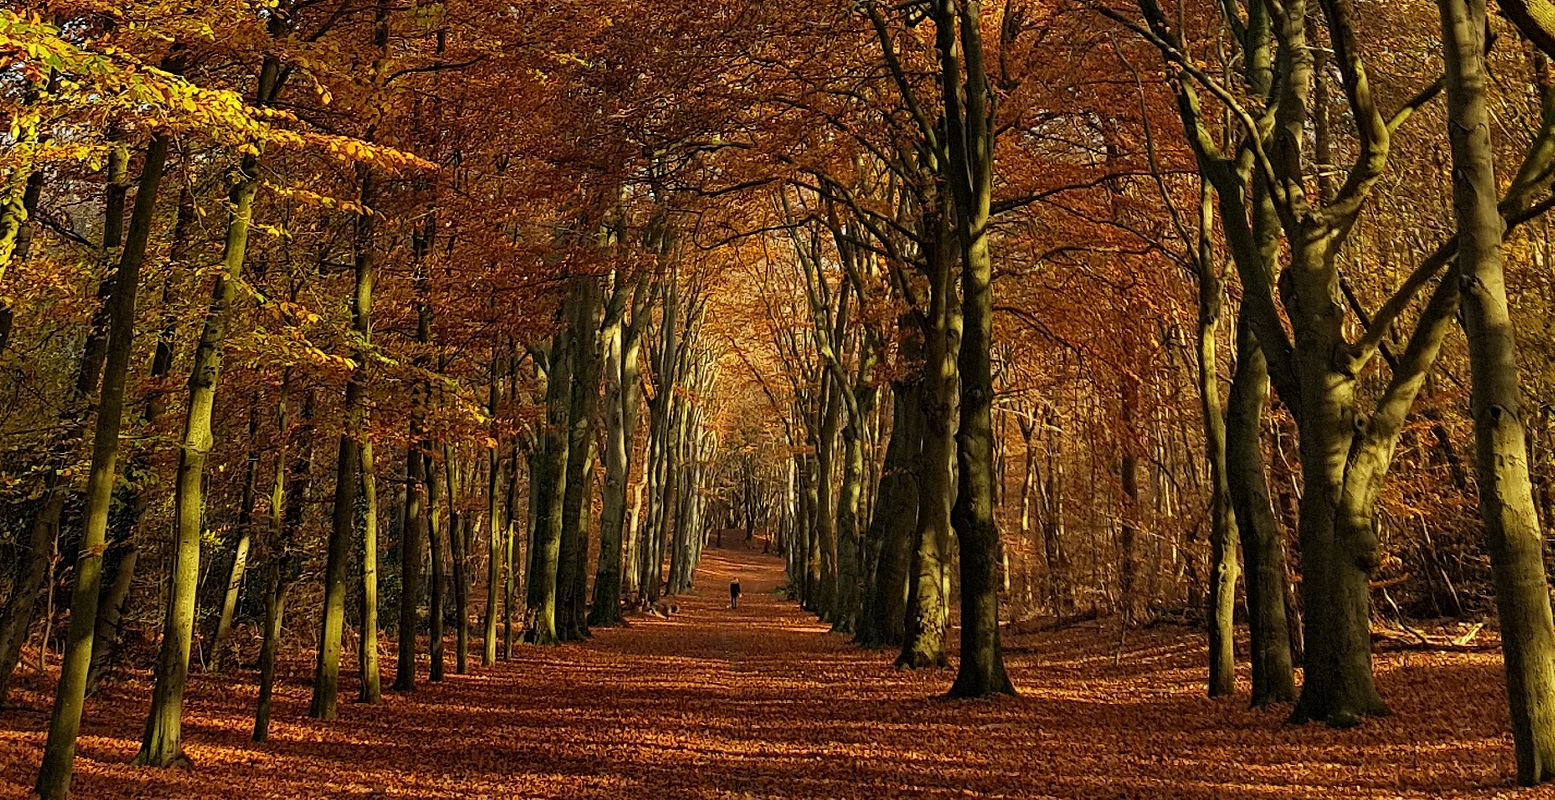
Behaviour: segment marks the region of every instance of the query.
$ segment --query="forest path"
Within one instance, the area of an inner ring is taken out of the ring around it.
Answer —
[[[513,660],[455,675],[442,682],[370,707],[343,702],[338,721],[326,724],[307,719],[311,631],[298,631],[285,663],[268,744],[249,742],[254,695],[252,670],[193,677],[184,732],[194,771],[156,771],[130,768],[151,687],[148,673],[109,687],[89,703],[77,764],[76,798],[632,798],[639,800],[946,797],[1221,798],[1496,796],[1510,789],[1511,762],[1498,660],[1490,654],[1380,653],[1378,681],[1397,714],[1348,732],[1280,724],[1288,709],[1247,710],[1244,699],[1214,702],[1202,697],[1202,638],[1197,632],[1167,628],[1131,633],[1116,665],[1117,630],[1109,625],[1006,637],[1009,666],[1023,697],[962,703],[939,699],[953,675],[945,671],[902,673],[891,668],[892,653],[859,651],[779,595],[783,562],[736,544],[706,551],[693,593],[676,598],[680,612],[668,619],[634,617],[627,628],[597,630],[587,643],[551,648],[519,647]],[[20,706],[0,711],[0,798],[25,798],[41,754],[51,683],[36,677],[24,682]],[[728,609],[728,581],[738,574],[745,592],[738,610]],[[343,668],[342,698],[355,697],[354,666]],[[385,686],[392,677],[393,654],[385,653]]]

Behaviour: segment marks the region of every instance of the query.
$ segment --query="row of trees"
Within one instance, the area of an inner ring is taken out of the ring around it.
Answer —
[[[499,16],[477,31],[462,27],[480,8],[373,3],[216,4],[196,11],[145,3],[112,9],[58,5],[4,12],[4,48],[19,66],[4,88],[16,120],[7,149],[5,370],[28,397],[6,413],[7,564],[0,698],[41,622],[47,649],[58,589],[69,586],[69,622],[38,795],[65,796],[86,694],[133,650],[136,629],[161,635],[139,765],[184,764],[181,724],[192,656],[215,668],[231,663],[235,630],[245,619],[259,622],[257,741],[266,739],[285,619],[300,602],[318,642],[311,717],[336,716],[347,628],[355,628],[358,701],[379,701],[380,611],[397,607],[395,690],[414,690],[419,652],[430,650],[430,680],[443,679],[445,626],[453,628],[455,670],[467,671],[476,619],[482,664],[510,652],[516,638],[551,645],[621,621],[623,606],[650,608],[663,592],[686,591],[709,524],[704,478],[718,467],[716,360],[701,332],[716,274],[709,259],[681,243],[665,195],[673,155],[637,150],[619,119],[550,118],[550,104],[619,91],[600,56],[618,46],[605,14],[566,37],[537,37],[549,22]],[[495,138],[475,108],[527,116]],[[596,160],[578,157],[599,136],[616,144]],[[603,485],[594,482],[597,447],[605,448]],[[73,299],[78,287],[96,281],[95,300]],[[494,105],[517,89],[531,104]]]
[[[1254,704],[1296,700],[1293,719],[1348,726],[1386,710],[1371,670],[1374,578],[1387,559],[1378,507],[1392,463],[1457,318],[1466,332],[1477,474],[1468,481],[1440,421],[1430,427],[1460,489],[1478,492],[1505,651],[1522,782],[1549,778],[1550,610],[1501,256],[1504,230],[1530,223],[1548,207],[1549,139],[1543,55],[1520,53],[1526,88],[1501,101],[1533,122],[1526,140],[1497,143],[1490,137],[1487,21],[1482,3],[1441,3],[1441,25],[1423,36],[1440,43],[1445,72],[1390,96],[1368,79],[1367,44],[1390,56],[1383,28],[1364,29],[1352,4],[1336,0],[1306,6],[1252,1],[1246,4],[1090,6],[1090,11],[1136,36],[1113,50],[1139,88],[1145,176],[1103,125],[1085,131],[1091,180],[1031,190],[1034,195],[1084,192],[1118,242],[1183,265],[1188,289],[1197,284],[1195,359],[1208,547],[1206,569],[1185,577],[1209,627],[1209,693],[1232,693],[1240,548],[1251,632]],[[764,280],[774,345],[789,363],[790,437],[795,453],[790,568],[798,595],[839,630],[858,630],[861,643],[902,645],[901,666],[943,664],[953,544],[960,571],[962,654],[954,695],[1011,690],[999,661],[995,594],[1000,554],[991,508],[1004,488],[991,440],[992,356],[987,247],[1027,248],[1029,232],[997,229],[997,213],[1032,202],[992,176],[997,132],[1045,133],[1074,111],[1072,99],[1051,107],[1008,68],[1032,33],[1083,35],[1074,18],[1054,9],[1007,6],[990,15],[974,3],[931,4],[900,17],[865,8],[880,48],[872,89],[890,97],[889,138],[832,116],[852,155],[829,165],[807,165],[778,202],[798,281]],[[1140,352],[1175,350],[1121,322],[1105,348],[1057,330],[1064,325],[1011,302],[1008,317],[1082,357],[1113,359],[1121,451],[1113,473],[1125,510],[1110,532],[1118,558],[1116,608],[1124,628],[1137,620],[1141,505],[1153,499],[1156,517],[1173,515],[1169,487],[1141,488],[1142,459],[1181,463],[1189,451],[1148,435]],[[1430,114],[1450,132],[1415,146],[1450,164],[1453,227],[1401,271],[1376,267],[1352,239],[1381,193],[1416,189],[1384,180],[1410,122],[1445,95],[1445,109]],[[1030,537],[1039,429],[1064,423],[1039,417],[1018,379],[1006,381],[1003,412],[1020,426],[1026,458],[1017,549],[1041,555],[1049,586],[1074,581],[1060,539],[1062,488],[1044,487],[1041,542]],[[1270,388],[1280,403],[1275,435],[1295,440],[1291,476],[1300,596],[1295,598],[1266,465]],[[884,385],[891,389],[894,424],[876,467],[876,527],[855,518],[868,471],[857,463],[858,442]],[[1222,403],[1218,341],[1230,262],[1238,285],[1230,396]],[[1165,60],[1175,120],[1155,116],[1142,74],[1143,45]],[[1155,189],[1159,201],[1142,224],[1123,203]],[[896,381],[876,377],[888,341],[902,364]],[[1492,169],[1498,151],[1519,163],[1505,189]],[[1155,137],[1163,122],[1184,130],[1185,150]],[[1125,296],[1112,310],[1148,314],[1148,302]],[[1064,465],[1062,444],[1048,441],[1049,475]],[[984,53],[979,27],[1000,31],[994,55]],[[1541,40],[1534,18],[1513,16],[1529,41]],[[814,323],[802,330],[785,323],[806,304]],[[1043,230],[1047,258],[1063,251],[1062,237]],[[1064,613],[1059,593],[1049,588],[1047,610]],[[915,525],[896,518],[905,504],[918,510]],[[861,298],[861,322],[847,319],[854,296]],[[1306,668],[1298,699],[1292,668]],[[1025,166],[1016,151],[1000,164]]]

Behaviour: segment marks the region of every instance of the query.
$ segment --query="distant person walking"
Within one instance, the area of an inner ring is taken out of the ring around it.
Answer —
[[[730,608],[735,610],[738,606],[738,602],[741,594],[740,580],[737,578],[730,583],[729,594],[730,592]]]

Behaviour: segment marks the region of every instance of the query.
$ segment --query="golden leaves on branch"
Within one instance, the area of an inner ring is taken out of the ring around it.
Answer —
[[[0,9],[0,60],[15,65],[31,85],[33,100],[13,111],[8,127],[10,139],[27,145],[0,150],[0,171],[48,162],[79,162],[98,170],[107,150],[105,138],[114,126],[129,131],[163,130],[225,146],[243,156],[258,156],[264,147],[322,152],[345,164],[368,164],[391,173],[436,169],[433,164],[413,154],[358,139],[313,131],[292,112],[251,106],[234,90],[205,88],[181,76],[145,63],[111,44],[98,50],[70,41],[60,28],[33,16]],[[328,104],[331,96],[328,89],[314,81],[322,103]]]

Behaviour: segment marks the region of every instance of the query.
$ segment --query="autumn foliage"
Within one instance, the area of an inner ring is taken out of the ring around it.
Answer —
[[[0,18],[0,794],[99,796],[154,794],[619,796],[633,794],[1144,796],[1465,794],[1555,778],[1555,653],[1544,543],[1555,508],[1555,341],[1548,227],[1555,140],[1548,4],[1409,0],[939,0],[800,3],[477,0],[25,0]],[[738,574],[751,603],[720,609],[721,584]]]

